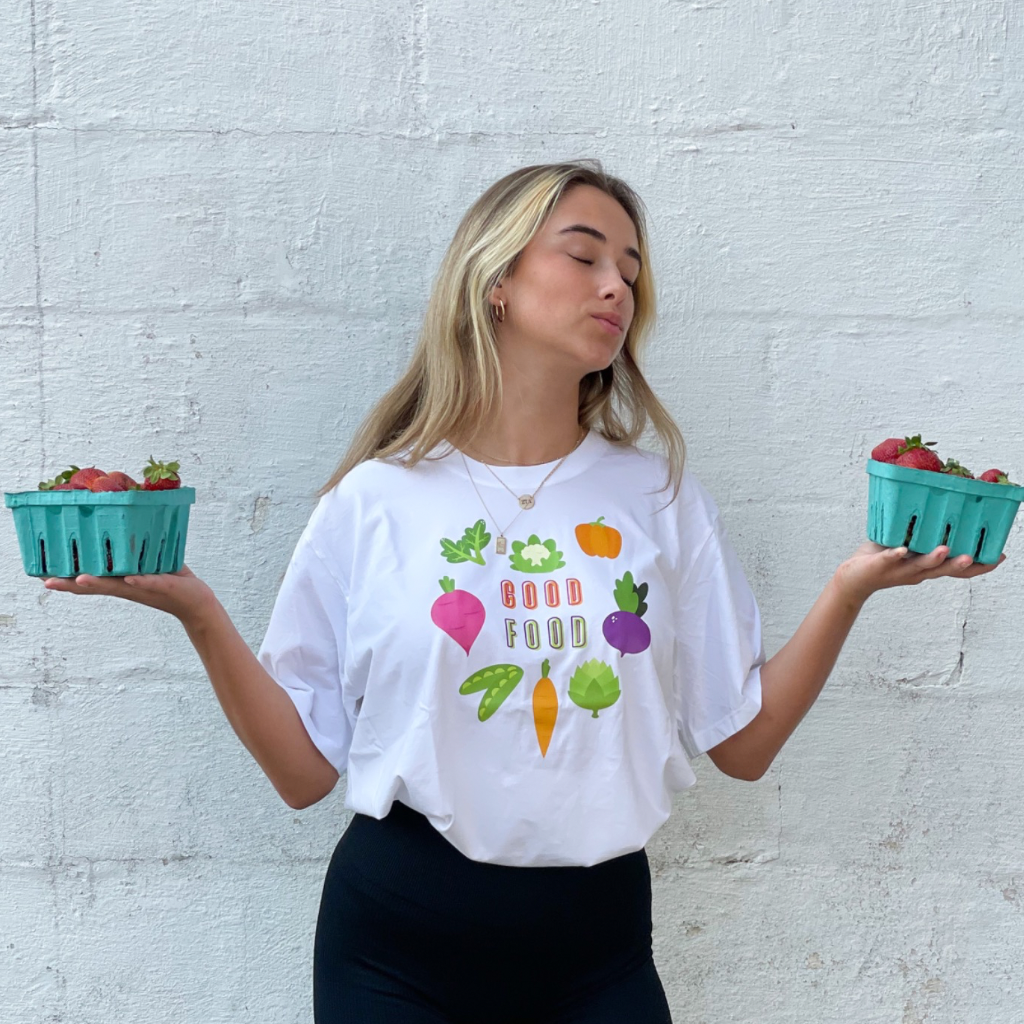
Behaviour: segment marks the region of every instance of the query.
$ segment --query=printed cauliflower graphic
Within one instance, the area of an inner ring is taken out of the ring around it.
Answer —
[[[546,573],[551,572],[565,565],[561,552],[557,550],[557,543],[553,538],[543,541],[535,534],[529,537],[527,542],[513,540],[510,561],[511,568],[519,571],[531,573]]]

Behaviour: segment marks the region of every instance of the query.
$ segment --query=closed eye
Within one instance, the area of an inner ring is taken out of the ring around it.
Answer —
[[[576,257],[569,254],[571,258],[580,262],[588,265],[592,265],[593,261],[588,260]],[[635,282],[636,281],[632,282],[622,277],[623,280],[631,289],[635,287]]]

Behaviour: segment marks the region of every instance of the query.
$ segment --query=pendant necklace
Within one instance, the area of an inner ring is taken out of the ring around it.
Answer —
[[[525,493],[519,496],[503,481],[497,475],[489,465],[482,463],[492,474],[518,501],[520,510],[512,520],[501,530],[483,499],[466,462],[465,455],[460,451],[469,478],[483,506],[487,512],[495,528],[499,530],[495,546],[496,553],[503,555],[507,550],[506,532],[524,511],[531,509],[535,506],[535,499],[540,490],[547,481],[565,461],[581,444],[587,433],[584,429],[573,448],[560,459],[532,493]]]

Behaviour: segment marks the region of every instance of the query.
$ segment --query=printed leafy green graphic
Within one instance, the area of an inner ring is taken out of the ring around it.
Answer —
[[[463,537],[456,542],[444,537],[440,542],[442,556],[451,563],[473,562],[480,565],[486,564],[483,555],[483,551],[491,540],[491,536],[486,530],[485,519],[479,519],[473,526],[466,528]]]
[[[527,542],[513,540],[510,560],[511,568],[519,571],[531,573],[546,573],[551,572],[565,565],[561,551],[557,551],[557,543],[553,538],[542,542],[536,534],[530,536]]]

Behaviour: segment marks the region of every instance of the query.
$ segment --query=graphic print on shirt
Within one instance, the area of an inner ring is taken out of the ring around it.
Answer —
[[[588,556],[614,558],[618,556],[621,550],[622,540],[621,534],[618,530],[603,523],[604,516],[600,516],[595,522],[580,524],[575,527],[575,535],[581,549]]]
[[[512,554],[509,558],[511,568],[518,571],[530,573],[549,573],[566,565],[561,551],[557,550],[557,543],[553,538],[541,541],[538,535],[532,534],[527,541],[512,541]]]
[[[484,691],[478,710],[478,718],[482,722],[491,717],[516,687],[525,674],[521,667],[513,664],[495,664],[479,670],[467,678],[459,687],[460,694],[467,695]]]
[[[558,703],[557,694],[553,681],[549,678],[550,660],[546,659],[542,662],[541,677],[535,685],[532,698],[534,725],[542,757],[546,756],[558,715]]]
[[[439,628],[454,639],[465,651],[468,655],[483,626],[486,615],[484,606],[480,599],[468,591],[456,589],[453,578],[446,576],[439,580],[443,593],[434,602],[431,609],[431,619]]]
[[[608,615],[604,621],[602,629],[605,638],[611,646],[618,650],[620,655],[641,653],[649,648],[651,643],[651,634],[649,628],[642,618],[648,607],[645,601],[648,590],[647,583],[635,584],[631,572],[627,571],[622,579],[616,580],[614,595],[619,610]]]
[[[556,571],[567,565],[556,538],[544,538],[535,532],[526,539],[512,541],[508,568],[521,576],[500,580],[500,601],[505,610],[504,645],[513,656],[543,649],[584,652],[589,644],[588,620],[582,613],[584,590],[580,575],[556,576]],[[529,698],[532,723],[542,758],[548,754],[560,711],[560,686],[567,706],[575,705],[595,719],[621,699],[621,682],[614,665],[597,656],[564,666],[568,675],[558,682],[551,677],[551,659],[545,657]],[[602,621],[602,639],[622,657],[647,651],[651,645],[651,631],[644,619],[649,584],[635,581],[632,571],[625,571],[607,590],[601,585],[594,593],[606,610],[612,597],[615,608]],[[433,603],[430,615],[434,623],[461,646],[468,656],[487,619],[483,600],[466,590],[456,589],[455,580],[445,575],[439,582],[443,592]],[[485,723],[513,695],[528,670],[521,664],[500,661],[476,670],[459,685],[460,696],[481,695],[476,718]],[[617,559],[622,551],[623,535],[601,517],[577,525],[574,531],[580,552],[589,558]],[[486,565],[484,553],[492,538],[481,518],[456,541],[442,537],[440,554],[450,563]],[[543,573],[545,580],[528,578]]]
[[[491,536],[486,530],[486,524],[484,519],[479,519],[472,526],[465,529],[463,536],[457,541],[453,541],[448,538],[442,538],[440,542],[442,554],[448,562],[455,564],[466,562],[472,562],[481,565],[486,565],[483,555],[483,551],[491,540]]]
[[[598,712],[611,706],[618,700],[621,692],[619,682],[611,667],[601,660],[594,658],[580,665],[570,678],[569,693],[570,699],[581,708],[592,711],[592,718],[599,718]]]

